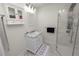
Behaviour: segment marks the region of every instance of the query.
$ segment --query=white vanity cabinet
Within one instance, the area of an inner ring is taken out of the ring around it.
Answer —
[[[26,40],[27,50],[28,50],[34,53],[35,54],[39,48],[40,48],[43,43],[41,33],[36,31],[37,32],[34,32],[26,34],[25,38]]]

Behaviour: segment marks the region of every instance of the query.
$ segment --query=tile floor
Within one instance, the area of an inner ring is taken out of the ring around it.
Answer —
[[[56,50],[52,50],[50,47],[46,55],[47,56],[60,56]],[[30,52],[26,51],[27,52],[23,55],[26,56],[36,56]]]

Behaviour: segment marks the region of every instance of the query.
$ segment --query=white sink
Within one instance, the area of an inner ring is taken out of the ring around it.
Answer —
[[[41,32],[37,31],[33,31],[35,32],[31,32],[26,35],[29,37],[34,37],[38,36]]]

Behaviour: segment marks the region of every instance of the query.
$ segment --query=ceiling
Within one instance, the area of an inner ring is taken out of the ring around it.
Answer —
[[[29,3],[32,5],[37,8],[44,7],[44,6],[48,6],[49,4],[49,6],[54,5],[56,6],[59,5],[57,6],[62,5],[67,5],[68,6],[69,5],[70,7],[70,3]]]
[[[37,8],[42,7],[48,4],[44,3],[32,3],[33,6]]]
[[[69,6],[69,8],[71,4],[69,3],[30,3],[33,7],[38,8],[49,6]],[[27,5],[25,4],[30,4],[28,3],[13,3],[13,4],[18,6],[24,8],[23,6]]]

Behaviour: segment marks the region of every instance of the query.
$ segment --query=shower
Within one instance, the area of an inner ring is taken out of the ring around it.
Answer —
[[[75,56],[73,55],[79,55],[78,49],[79,49],[77,45],[78,45],[78,34],[79,28],[78,30],[79,26],[79,20],[78,15],[77,13],[77,18],[76,16],[77,20],[75,19],[74,10],[77,4],[76,3],[72,3],[68,9],[67,11],[63,12],[61,11],[63,10],[59,10],[59,12],[57,18],[57,31],[56,35],[57,33],[56,38],[56,51],[60,54],[58,55],[63,55],[61,56],[66,55],[68,56],[69,55]],[[75,26],[73,25],[76,24]],[[78,9],[78,8],[77,7],[77,9]],[[76,12],[76,11],[75,10],[75,12]],[[64,15],[64,16],[63,17],[63,15]]]

